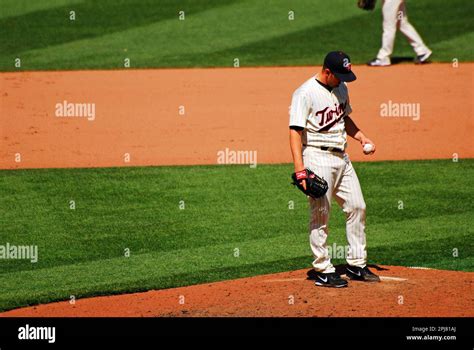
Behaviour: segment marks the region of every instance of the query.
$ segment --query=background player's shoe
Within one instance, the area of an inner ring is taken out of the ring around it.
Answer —
[[[366,64],[369,66],[374,66],[372,67],[381,66],[390,66],[391,64],[390,58],[381,59],[377,58],[375,58]]]
[[[352,266],[347,266],[346,269],[346,275],[352,280],[364,281],[369,282],[380,282],[380,278],[369,270],[370,269],[366,266],[363,268]]]
[[[348,283],[346,280],[342,279],[338,273],[324,273],[316,272],[316,278],[315,285],[319,286],[336,288],[347,287]]]
[[[427,63],[427,61],[432,54],[432,52],[430,49],[428,52],[422,55],[418,55],[414,60],[415,64],[420,64]]]

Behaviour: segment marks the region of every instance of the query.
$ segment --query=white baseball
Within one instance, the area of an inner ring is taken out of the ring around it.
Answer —
[[[363,151],[366,155],[367,154],[371,153],[373,149],[373,145],[369,143],[366,143],[363,147]]]

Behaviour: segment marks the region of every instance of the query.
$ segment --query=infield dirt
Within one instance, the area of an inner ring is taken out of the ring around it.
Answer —
[[[284,163],[292,161],[288,143],[288,109],[293,91],[307,79],[314,75],[319,67],[281,68],[175,69],[153,70],[88,71],[0,73],[0,101],[2,116],[0,140],[0,168],[102,167],[113,166],[217,164],[218,152],[226,150],[256,152],[258,163]],[[461,63],[457,69],[450,64],[406,65],[378,68],[359,66],[353,68],[359,79],[349,85],[353,118],[359,126],[378,146],[374,156],[364,156],[361,147],[350,139],[348,152],[354,161],[450,158],[455,154],[461,158],[472,158],[474,154],[473,140],[470,133],[474,125],[472,118],[472,79],[473,63]],[[95,118],[56,116],[57,105],[66,103],[94,105]],[[394,106],[400,111],[408,104],[420,110],[418,117],[405,108],[409,116],[398,116]],[[381,116],[388,111],[391,116]]]

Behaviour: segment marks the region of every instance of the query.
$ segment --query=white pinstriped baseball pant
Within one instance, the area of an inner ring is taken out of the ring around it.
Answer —
[[[392,54],[396,36],[397,28],[404,34],[417,55],[424,55],[430,51],[414,27],[408,21],[405,4],[403,0],[384,0],[382,8],[383,18],[383,25],[382,46],[377,55],[377,58],[384,60]]]
[[[303,150],[303,160],[305,166],[326,180],[328,184],[328,190],[325,196],[318,199],[309,198],[310,210],[310,222],[309,229],[311,250],[314,256],[313,266],[316,271],[330,273],[335,271],[330,258],[327,247],[328,227],[329,216],[331,208],[331,201],[333,197],[343,210],[346,216],[346,233],[349,246],[346,262],[352,266],[365,267],[367,259],[365,227],[365,203],[357,175],[346,153],[324,151],[316,147],[307,146]]]

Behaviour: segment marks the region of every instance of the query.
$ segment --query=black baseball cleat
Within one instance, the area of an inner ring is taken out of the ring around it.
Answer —
[[[428,63],[428,60],[431,55],[432,55],[432,51],[428,51],[428,52],[422,55],[418,55],[414,60],[415,64],[423,64]]]
[[[319,286],[328,287],[338,288],[347,287],[348,283],[347,281],[341,278],[339,274],[335,273],[324,273],[316,272],[315,275],[316,282],[315,280],[315,285]]]
[[[369,270],[370,269],[366,266],[363,268],[352,266],[347,266],[346,269],[346,274],[351,280],[355,280],[369,282],[380,282],[380,278]]]

